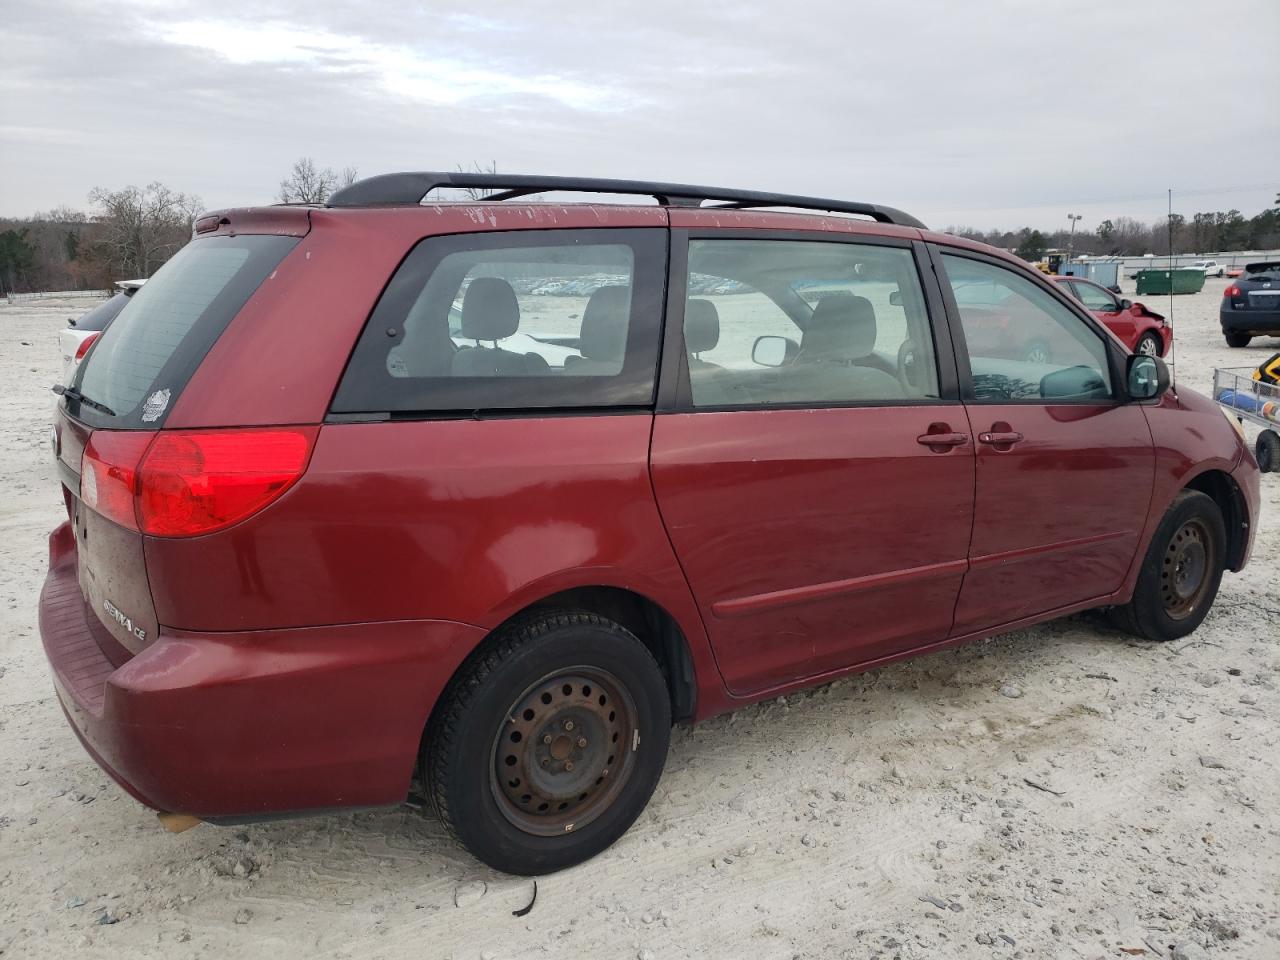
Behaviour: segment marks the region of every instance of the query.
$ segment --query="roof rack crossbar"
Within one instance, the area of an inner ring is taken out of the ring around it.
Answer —
[[[403,172],[380,175],[361,180],[334,193],[325,204],[330,207],[352,207],[418,205],[432,191],[444,188],[467,188],[490,191],[483,199],[487,201],[507,201],[547,192],[599,193],[654,197],[662,205],[696,207],[707,201],[720,201],[715,208],[781,207],[863,215],[880,222],[924,229],[924,224],[905,212],[882,205],[822,198],[681,184],[615,179],[473,173]]]

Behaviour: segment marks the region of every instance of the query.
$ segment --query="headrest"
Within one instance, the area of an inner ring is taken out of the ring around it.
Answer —
[[[615,362],[623,360],[630,315],[630,303],[631,287],[622,285],[612,285],[599,287],[590,297],[583,313],[579,343],[579,349],[582,356],[588,359]]]
[[[827,294],[820,299],[802,336],[801,353],[811,360],[859,360],[873,353],[877,336],[877,324],[873,305],[866,298],[845,292]]]
[[[514,290],[506,280],[494,277],[479,277],[471,281],[464,295],[461,309],[460,336],[468,339],[497,341],[513,335],[518,329],[520,317],[519,308]]]
[[[717,308],[712,301],[704,299],[689,299],[686,305],[684,325],[684,332],[686,348],[689,353],[696,354],[714,349],[718,343],[720,326]]]

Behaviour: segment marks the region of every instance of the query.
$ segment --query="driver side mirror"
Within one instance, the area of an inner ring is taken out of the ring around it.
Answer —
[[[787,337],[772,335],[758,336],[753,345],[752,356],[753,362],[761,366],[774,367],[781,367],[795,358],[799,351],[799,345]]]
[[[1119,310],[1127,310],[1131,309],[1133,305],[1131,300],[1126,299],[1121,299],[1119,302]]]
[[[902,294],[900,290],[895,290],[889,294],[889,304],[895,306],[902,306],[903,302]]]
[[[1159,398],[1167,391],[1170,385],[1170,378],[1167,365],[1160,358],[1141,354],[1128,356],[1127,369],[1127,393],[1132,400],[1147,400]]]

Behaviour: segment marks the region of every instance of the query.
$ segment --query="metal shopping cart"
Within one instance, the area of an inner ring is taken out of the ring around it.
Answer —
[[[1254,378],[1256,372],[1254,368],[1216,368],[1214,372],[1213,398],[1241,422],[1247,421],[1262,428],[1255,444],[1255,454],[1262,472],[1280,471],[1280,406],[1280,385],[1266,383]]]

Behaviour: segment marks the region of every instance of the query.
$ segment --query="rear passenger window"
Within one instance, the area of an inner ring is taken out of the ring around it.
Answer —
[[[613,230],[534,231],[430,238],[417,245],[391,280],[357,346],[333,404],[334,412],[394,412],[648,405],[653,398],[666,250],[664,230]]]
[[[730,407],[772,405],[890,404],[939,398],[939,388],[933,340],[913,255],[907,248],[855,243],[711,239],[691,241],[684,332],[693,407]]]

